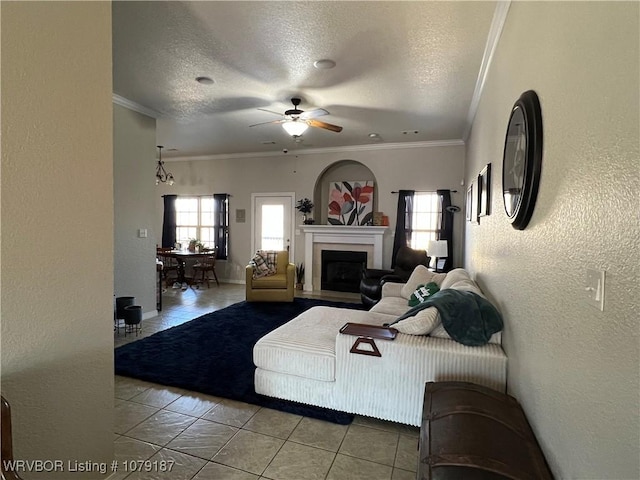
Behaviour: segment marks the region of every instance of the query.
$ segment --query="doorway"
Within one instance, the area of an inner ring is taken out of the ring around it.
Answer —
[[[289,260],[294,262],[294,226],[293,222],[294,212],[295,193],[291,192],[283,193],[264,193],[252,194],[252,254],[257,250],[289,250]]]

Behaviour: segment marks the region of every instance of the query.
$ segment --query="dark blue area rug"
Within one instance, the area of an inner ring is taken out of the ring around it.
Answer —
[[[205,315],[183,324],[115,349],[115,374],[253,404],[341,424],[350,424],[354,415],[336,411],[268,397],[256,393],[254,387],[253,345],[263,336],[313,306],[331,306],[354,309],[364,309],[364,305],[309,299],[297,298],[291,303],[279,302],[239,303]]]

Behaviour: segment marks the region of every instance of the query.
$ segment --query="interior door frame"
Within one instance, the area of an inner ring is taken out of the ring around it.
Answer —
[[[295,263],[295,218],[295,192],[267,192],[263,193],[251,193],[251,250],[249,258],[252,258],[256,251],[255,238],[255,219],[256,215],[257,199],[263,197],[288,197],[290,201],[291,222],[289,236],[289,261]]]

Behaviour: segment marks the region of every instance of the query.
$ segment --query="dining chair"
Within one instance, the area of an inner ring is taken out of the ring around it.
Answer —
[[[218,278],[215,269],[215,265],[217,254],[217,248],[210,249],[204,249],[203,252],[207,253],[206,257],[202,257],[193,265],[194,275],[193,274],[194,283],[198,286],[203,283],[206,282],[208,289],[209,287],[209,272],[212,273],[217,285],[219,286]]]
[[[173,250],[171,247],[157,247],[157,256],[161,259],[163,263],[162,272],[162,278],[164,281],[167,288],[177,280],[178,276],[178,263],[177,259],[168,254]]]

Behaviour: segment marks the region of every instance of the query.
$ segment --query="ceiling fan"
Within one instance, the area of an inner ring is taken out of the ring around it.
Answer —
[[[328,111],[320,108],[304,112],[297,107],[301,104],[301,99],[295,97],[290,100],[295,108],[287,110],[282,114],[264,109],[258,109],[260,110],[283,116],[282,119],[250,125],[252,127],[265,124],[276,123],[280,123],[288,134],[294,137],[300,137],[309,126],[329,130],[338,133],[342,131],[342,127],[317,120],[316,118],[321,116],[328,115]]]

